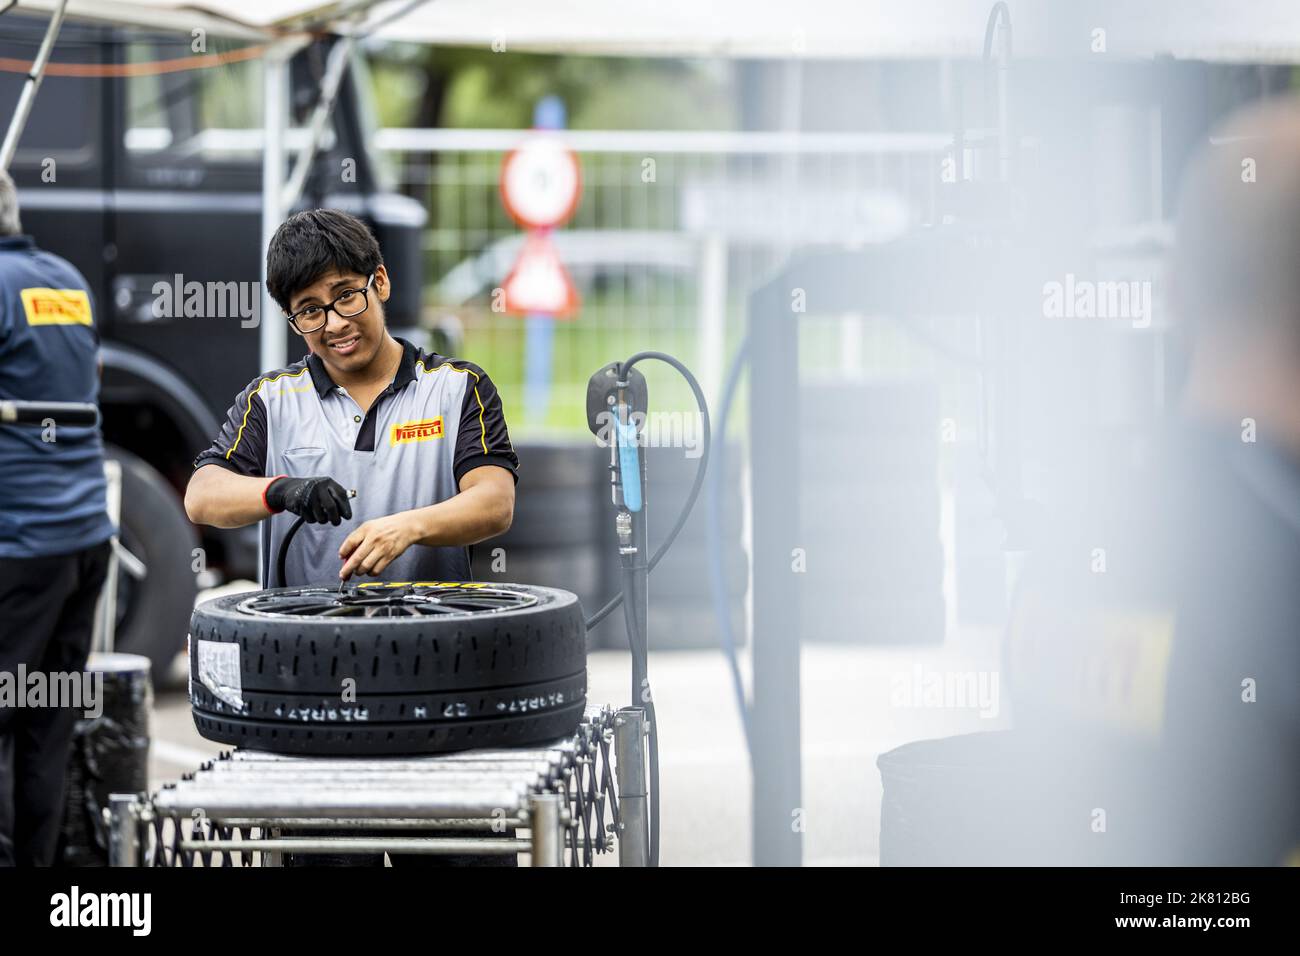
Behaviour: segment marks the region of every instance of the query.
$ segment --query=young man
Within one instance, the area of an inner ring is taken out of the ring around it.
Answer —
[[[364,223],[342,212],[321,209],[294,214],[276,231],[267,253],[268,290],[311,352],[304,360],[260,375],[239,394],[212,446],[197,457],[184,503],[193,522],[228,528],[263,521],[261,583],[265,587],[328,583],[363,575],[386,580],[467,580],[471,575],[467,546],[504,532],[512,523],[517,464],[498,393],[485,372],[474,364],[427,353],[387,332],[383,308],[392,288],[377,243]],[[297,515],[306,520],[288,550],[284,581],[276,579],[274,556]]]

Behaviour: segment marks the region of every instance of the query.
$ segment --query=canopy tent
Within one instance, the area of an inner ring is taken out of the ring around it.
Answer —
[[[335,33],[396,41],[571,54],[796,59],[977,59],[983,52],[993,0],[20,0],[0,18],[25,13],[51,14],[66,2],[67,16],[188,34],[202,28],[210,35],[256,43],[264,63],[263,249],[298,190],[337,86],[346,53],[334,55],[312,123],[312,144],[297,158],[297,167],[286,183],[285,147],[289,58],[312,34]],[[1015,57],[1065,56],[1119,60],[1161,56],[1248,63],[1300,63],[1300,9],[1294,0],[1008,0]],[[759,863],[798,863],[798,835],[789,858],[787,842],[774,835],[780,827],[762,828],[763,819],[788,819],[788,807],[799,805],[798,651],[787,661],[754,656],[755,686],[793,687],[793,694],[770,694],[765,723],[780,752],[754,771],[754,853]],[[796,632],[789,604],[758,614],[752,647],[765,648]],[[281,322],[261,322],[262,368],[275,367],[284,360],[286,325]],[[6,140],[22,130],[22,106]],[[275,315],[276,304],[264,300],[264,315]],[[784,799],[795,780],[795,799]]]
[[[68,16],[186,32],[200,27],[213,35],[262,40],[302,30],[358,31],[391,40],[523,50],[615,55],[840,58],[844,59],[979,57],[992,0],[800,0],[795,4],[764,0],[660,0],[652,5],[636,0],[338,0],[68,0]],[[1064,3],[1059,0],[1009,0],[1017,56],[1058,55],[1133,57],[1173,56],[1178,58],[1267,63],[1300,62],[1300,8],[1291,0],[1141,0],[1098,0]],[[58,0],[20,0],[12,11],[51,12]]]

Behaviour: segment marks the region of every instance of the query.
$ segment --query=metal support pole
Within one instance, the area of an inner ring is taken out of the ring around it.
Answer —
[[[700,320],[698,347],[700,358],[700,372],[698,376],[710,406],[716,408],[721,399],[726,356],[728,243],[722,233],[716,232],[705,235],[700,242],[699,260],[697,310]]]
[[[117,549],[110,547],[109,560],[104,582],[96,606],[91,646],[93,651],[106,653],[114,651],[116,615],[116,602],[118,590],[119,561]],[[115,526],[120,525],[121,470],[120,462],[114,459],[105,459],[104,466],[107,487],[106,502],[109,518]]]
[[[618,791],[620,826],[618,845],[620,867],[647,867],[650,855],[646,757],[645,743],[647,728],[644,709],[637,707],[627,707],[619,710],[614,719],[615,751],[615,767]]]
[[[280,310],[267,290],[266,253],[273,235],[284,217],[283,191],[286,159],[284,136],[288,114],[289,60],[295,47],[284,48],[277,46],[269,49],[263,61],[263,90],[264,132],[262,178],[263,203],[262,208],[260,260],[261,264],[262,307],[259,319],[259,367],[264,370],[278,368],[285,363],[287,351],[287,323],[279,319]]]
[[[140,798],[135,794],[111,794],[109,798],[109,806],[106,811],[109,825],[109,865],[113,867],[140,867],[138,832],[139,822]]]
[[[260,861],[262,867],[269,868],[283,868],[284,864],[283,859],[284,855],[281,849],[262,851]],[[269,839],[279,840],[283,831],[279,828],[269,828]]]
[[[533,867],[564,867],[565,832],[563,797],[559,794],[543,793],[531,795],[529,802],[531,838],[532,844],[531,861]]]
[[[309,138],[299,155],[281,198],[282,208],[287,212],[291,210],[300,197],[312,164],[320,145],[350,59],[353,43],[351,37],[344,37],[338,41],[329,54],[321,85],[321,93],[309,124]]]
[[[795,289],[784,275],[753,294],[749,301],[750,391],[749,435],[751,452],[753,553],[752,734],[752,842],[755,866],[799,866],[802,860],[801,829],[792,824],[801,808],[800,679],[801,576],[794,571],[795,549],[799,547],[799,464],[802,460],[799,444],[798,325],[793,303],[813,292],[815,288]],[[817,561],[816,555],[805,555],[807,561]]]
[[[527,841],[510,838],[497,838],[325,837],[278,837],[270,838],[184,840],[179,845],[181,852],[205,852],[310,853],[325,853],[347,855],[369,854],[378,852],[423,855],[456,855],[460,854],[514,856],[529,849]]]
[[[7,170],[17,149],[18,143],[24,130],[64,16],[67,0],[61,0],[52,16],[43,40],[21,93],[13,116],[0,149],[0,170]]]

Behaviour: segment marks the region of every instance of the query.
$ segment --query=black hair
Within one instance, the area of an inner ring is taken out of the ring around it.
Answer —
[[[365,223],[353,216],[334,209],[316,209],[295,213],[277,228],[267,249],[267,287],[270,294],[285,312],[291,311],[290,304],[294,296],[332,270],[370,276],[383,262],[378,243]]]

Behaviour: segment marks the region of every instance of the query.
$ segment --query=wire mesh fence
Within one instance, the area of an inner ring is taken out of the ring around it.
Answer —
[[[860,248],[938,219],[950,138],[936,134],[815,134],[574,131],[564,134],[582,164],[582,198],[571,220],[552,236],[583,301],[576,317],[553,321],[549,361],[550,393],[526,392],[528,351],[535,346],[525,318],[493,310],[493,292],[502,285],[522,245],[520,230],[503,207],[498,182],[503,157],[529,134],[513,130],[384,130],[377,140],[400,189],[424,203],[430,214],[424,249],[427,274],[426,310],[435,324],[448,321],[461,337],[463,353],[489,370],[515,414],[511,427],[523,438],[582,430],[586,379],[601,365],[646,347],[671,352],[696,370],[708,396],[716,397],[729,359],[744,332],[746,298],[792,256],[824,248]],[[972,399],[973,375],[886,315],[819,314],[812,294],[798,325],[802,374],[824,380],[865,381],[875,377],[943,379],[946,405],[966,407]],[[951,344],[955,353],[974,353],[977,335],[967,316],[931,321],[923,332]],[[689,391],[667,380],[655,395],[658,407],[690,409]]]

